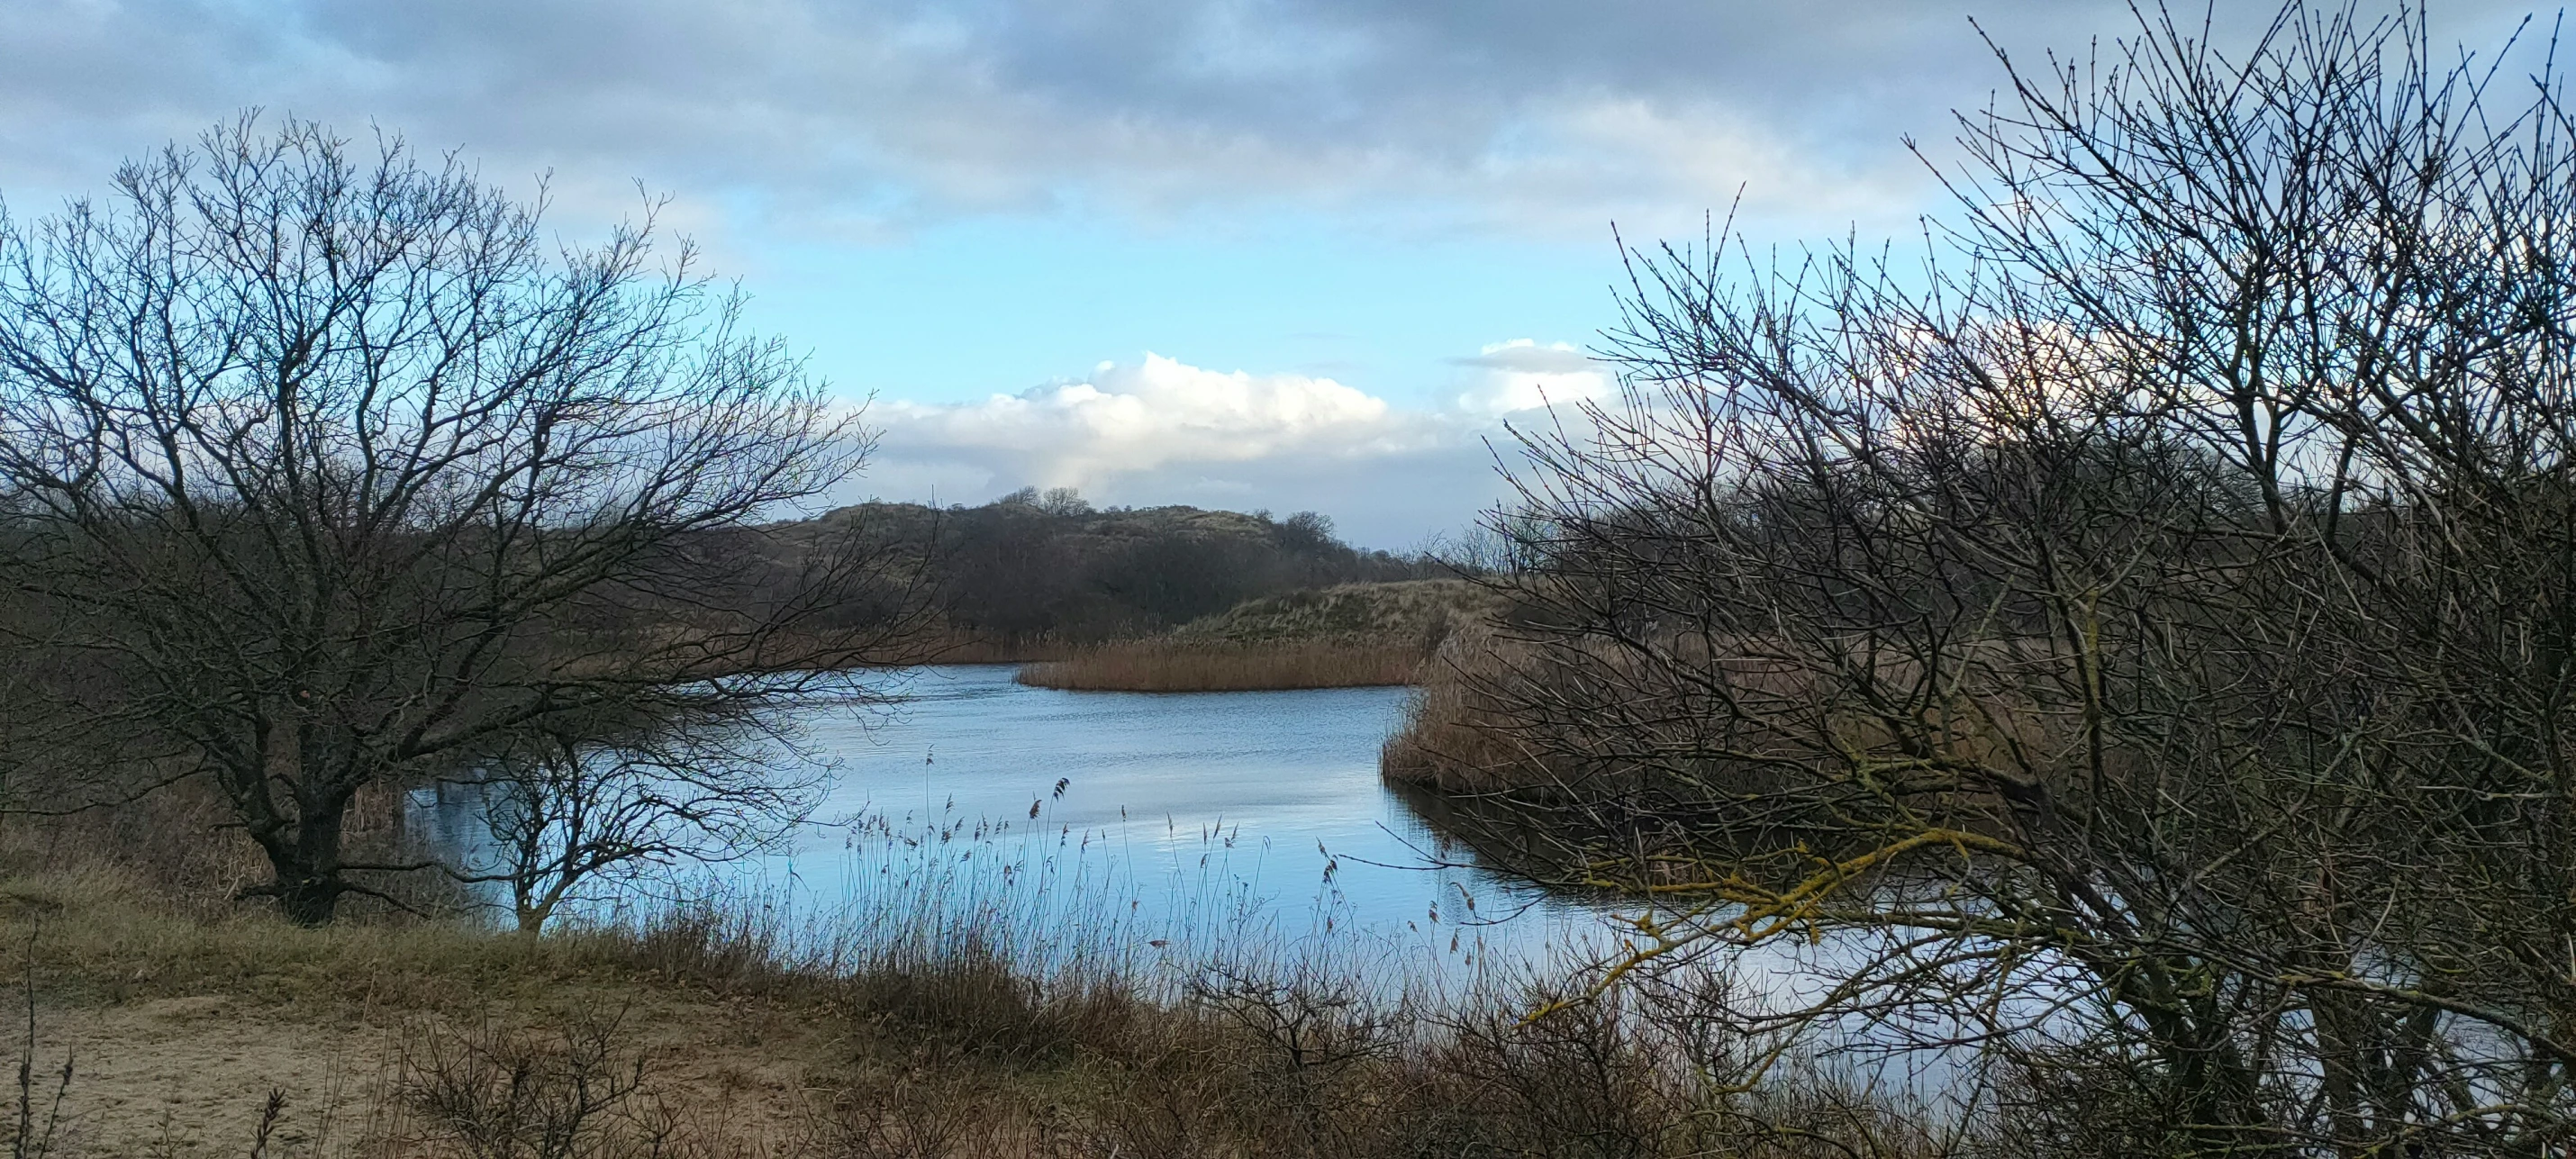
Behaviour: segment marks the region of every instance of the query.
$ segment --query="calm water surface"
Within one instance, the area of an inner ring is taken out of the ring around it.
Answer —
[[[1409,693],[1399,688],[1169,694],[1069,692],[1016,685],[1013,665],[936,666],[889,678],[902,703],[888,716],[811,708],[807,737],[838,765],[815,824],[782,852],[715,867],[719,884],[762,893],[819,917],[927,907],[989,911],[1073,943],[1117,939],[1168,954],[1199,953],[1234,938],[1294,941],[1332,932],[1447,965],[1531,959],[1597,934],[1596,915],[1476,867],[1466,847],[1448,842],[1379,780],[1377,759]]]
[[[926,668],[904,678],[902,708],[870,725],[844,713],[818,712],[809,735],[841,762],[819,826],[783,855],[723,868],[738,880],[793,884],[789,894],[820,914],[901,911],[925,897],[943,911],[983,908],[1012,916],[1012,928],[1052,931],[1055,950],[1088,953],[1123,945],[1184,963],[1245,940],[1272,946],[1330,945],[1395,968],[1386,976],[1438,982],[1469,977],[1477,967],[1533,966],[1561,978],[1569,959],[1597,959],[1613,944],[1601,910],[1488,873],[1380,781],[1378,750],[1397,725],[1410,690],[1392,688],[1181,694],[1069,692],[1016,685],[1009,664]],[[1837,936],[1815,946],[1794,938],[1763,946],[1729,968],[1738,988],[1783,1005],[1811,1000],[1865,947]],[[1949,1081],[1948,1062],[1918,1056],[1903,1084],[1930,1091]]]
[[[816,822],[779,852],[712,867],[716,890],[787,908],[791,927],[862,939],[925,930],[994,929],[1021,960],[1109,957],[1187,965],[1232,950],[1325,949],[1399,984],[1469,979],[1480,968],[1532,966],[1561,978],[1570,959],[1600,959],[1614,942],[1600,910],[1487,872],[1379,780],[1378,749],[1395,728],[1409,691],[1394,688],[1179,694],[1069,692],[1018,686],[1012,665],[937,666],[887,678],[901,702],[891,715],[812,707],[806,736],[836,766]],[[1761,947],[1731,968],[1737,983],[1781,1003],[1813,997],[1850,953],[1838,937],[1814,947],[1797,938]],[[478,830],[463,801],[432,807],[431,831],[464,840]]]

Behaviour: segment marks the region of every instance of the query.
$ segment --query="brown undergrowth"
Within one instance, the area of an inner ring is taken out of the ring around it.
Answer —
[[[1419,647],[1323,643],[1253,645],[1156,640],[1099,646],[1062,660],[1025,665],[1016,676],[1020,683],[1067,690],[1163,692],[1273,690],[1400,685],[1413,682],[1424,657]]]
[[[1009,639],[961,633],[942,636],[920,648],[922,662],[947,665],[1026,663],[1059,660],[1078,654],[1082,650],[1080,645],[1052,639]]]
[[[1512,646],[1497,640],[1491,630],[1479,624],[1450,635],[1422,668],[1416,693],[1406,707],[1400,726],[1381,748],[1381,772],[1386,779],[1399,785],[1449,794],[1472,794],[1551,785],[1555,774],[1514,741],[1509,723],[1493,700],[1491,689],[1511,671],[1502,650]]]
[[[6,1041],[24,1060],[18,1155],[512,1158],[1026,1156],[1048,1157],[1599,1156],[1926,1154],[1925,1135],[1879,1102],[1829,1083],[1756,1083],[1741,1045],[1707,1033],[1687,990],[1629,988],[1531,1024],[1523,1016],[1554,994],[1545,980],[1498,981],[1437,1001],[1293,954],[1248,955],[1190,970],[1046,969],[976,935],[866,933],[866,944],[783,928],[768,910],[695,906],[640,924],[524,936],[453,917],[382,915],[311,930],[202,894],[218,882],[142,872],[153,847],[68,846],[50,822],[0,825],[0,964],[23,979],[30,1019]]]
[[[1417,580],[1386,583],[1358,583],[1297,591],[1250,601],[1150,639],[1107,642],[1027,665],[1018,675],[1021,683],[1070,690],[1164,692],[1276,690],[1413,684],[1422,677],[1424,662],[1451,636],[1495,612],[1501,601],[1482,587],[1460,580]]]

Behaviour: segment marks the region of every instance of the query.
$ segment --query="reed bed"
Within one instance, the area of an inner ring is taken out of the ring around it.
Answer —
[[[918,648],[918,662],[936,664],[972,664],[1023,663],[1064,659],[1083,651],[1080,645],[1049,638],[1021,639],[1002,639],[963,633],[951,633],[926,642]]]
[[[943,897],[954,882],[927,871],[883,909],[814,924],[752,898],[712,899],[529,938],[459,918],[295,929],[259,912],[214,913],[163,894],[169,878],[108,857],[43,856],[26,826],[0,835],[0,942],[23,948],[27,989],[43,996],[43,1026],[23,1039],[19,1135],[47,1140],[43,1154],[639,1159],[1202,1156],[1297,1159],[1349,1156],[1928,1156],[1939,1153],[1919,1111],[1820,1071],[1751,1071],[1762,1044],[1711,1034],[1711,1014],[1731,1001],[1720,977],[1637,982],[1533,1022],[1526,1014],[1585,985],[1579,961],[1485,973],[1458,987],[1386,985],[1387,962],[1348,939],[1259,937],[1186,955],[1051,953],[1061,913],[1003,896]],[[135,1084],[134,1063],[212,1036],[224,1049],[169,1081],[236,1091],[217,1101]],[[310,1084],[288,1080],[299,1052],[352,1052]],[[119,1108],[181,1106],[154,1123]],[[1149,931],[1100,929],[1091,938],[1116,943]],[[79,1067],[57,1064],[77,1039]]]
[[[1555,784],[1555,774],[1514,741],[1509,721],[1484,690],[1508,671],[1505,654],[1489,628],[1474,626],[1452,634],[1421,668],[1416,692],[1405,708],[1400,726],[1381,748],[1381,773],[1389,782],[1451,794],[1476,794]]]
[[[1407,685],[1416,681],[1426,655],[1420,647],[1331,642],[1246,644],[1146,641],[1099,646],[1062,660],[1028,664],[1015,677],[1022,684],[1059,689],[1089,691],[1176,692],[1275,690]]]

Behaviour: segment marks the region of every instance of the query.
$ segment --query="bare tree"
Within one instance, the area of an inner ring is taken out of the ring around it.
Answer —
[[[777,849],[812,812],[832,766],[795,744],[786,720],[772,720],[714,727],[659,719],[639,731],[589,728],[548,732],[491,757],[462,781],[483,840],[461,841],[447,872],[459,882],[505,887],[515,925],[522,933],[537,934],[564,905],[609,893],[631,896],[651,875],[736,860]]]
[[[1636,950],[1613,970],[1790,953],[1825,979],[1818,992],[1737,1008],[1747,1030],[1848,1035],[1864,1047],[1976,1049],[1978,1079],[1959,1091],[1989,1150],[2006,1154],[2545,1154],[2576,1137],[2576,746],[2576,268],[2576,130],[2546,60],[2532,78],[2435,49],[2416,14],[2380,21],[2292,2],[2253,48],[2230,55],[2153,8],[2134,37],[2095,59],[2007,65],[2010,103],[1963,120],[1960,207],[1920,273],[1846,247],[1763,266],[1731,238],[1635,254],[1619,399],[1526,439],[1520,510],[1496,526],[1534,566],[1508,588],[1523,605],[1473,684],[1494,747],[1550,773],[1498,795],[1565,839],[1521,854],[1527,872],[1635,899]]]
[[[780,344],[744,333],[735,300],[698,274],[686,244],[659,260],[649,217],[592,248],[555,248],[539,228],[540,209],[482,184],[455,158],[425,165],[395,140],[362,155],[317,125],[288,121],[269,134],[248,118],[117,172],[114,195],[31,223],[0,218],[0,499],[13,549],[0,563],[32,626],[11,638],[80,670],[51,686],[48,720],[117,739],[117,783],[19,780],[20,804],[207,777],[275,869],[265,892],[296,922],[326,922],[344,894],[371,892],[342,846],[349,803],[369,784],[418,785],[594,718],[736,719],[800,697],[866,694],[842,672],[893,655],[909,623],[861,537],[812,539],[786,559],[757,527],[860,466],[868,438]],[[859,596],[898,610],[859,624],[833,612]]]

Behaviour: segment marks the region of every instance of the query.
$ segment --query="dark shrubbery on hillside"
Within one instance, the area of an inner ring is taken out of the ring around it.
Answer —
[[[1030,489],[972,508],[872,502],[832,512],[814,523],[823,528],[858,520],[872,526],[876,536],[927,553],[927,580],[950,628],[960,637],[999,644],[1088,643],[1154,633],[1262,596],[1341,583],[1425,578],[1449,573],[1430,560],[1354,548],[1335,537],[1330,518],[1304,511],[1285,518],[1183,507],[1095,509],[1067,489],[1044,493]]]

